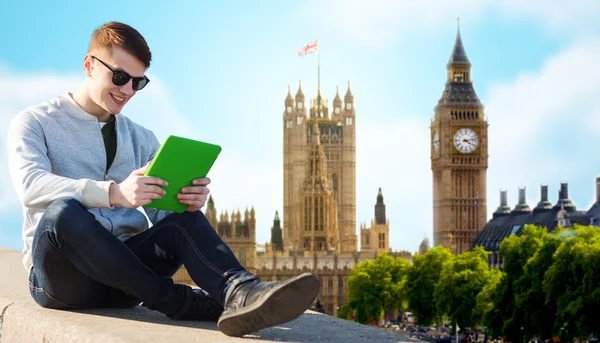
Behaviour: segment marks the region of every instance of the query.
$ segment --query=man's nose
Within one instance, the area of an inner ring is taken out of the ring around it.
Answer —
[[[130,79],[126,84],[120,87],[120,91],[125,94],[129,96],[130,96],[136,93],[135,92],[132,87],[133,79]]]

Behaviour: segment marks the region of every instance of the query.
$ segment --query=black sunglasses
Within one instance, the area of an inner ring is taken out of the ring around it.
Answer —
[[[91,57],[95,59],[101,63],[113,73],[112,81],[114,85],[118,86],[122,86],[128,83],[131,78],[132,80],[132,86],[133,90],[140,90],[144,88],[150,81],[146,76],[138,77],[133,77],[126,72],[121,70],[116,70],[112,68],[104,62],[96,57],[92,55]]]

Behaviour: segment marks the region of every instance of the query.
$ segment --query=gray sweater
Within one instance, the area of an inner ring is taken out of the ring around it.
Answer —
[[[86,112],[66,93],[51,100],[29,108],[17,114],[10,124],[7,144],[8,152],[8,166],[13,183],[23,207],[24,222],[22,228],[24,263],[26,270],[32,267],[31,248],[34,234],[40,219],[48,205],[57,198],[68,197],[78,200],[93,214],[99,223],[122,241],[149,228],[148,220],[141,211],[118,206],[110,207],[109,198],[109,188],[111,183],[120,183],[128,177],[132,171],[143,166],[154,157],[161,145],[154,134],[121,114],[116,115],[117,147],[116,156],[110,168],[106,171],[106,153],[99,122],[96,117]],[[151,222],[155,223],[166,216],[168,212],[147,208],[143,208]]]

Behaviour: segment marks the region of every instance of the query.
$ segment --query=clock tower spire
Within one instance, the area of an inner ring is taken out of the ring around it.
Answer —
[[[431,123],[431,166],[433,174],[433,217],[434,245],[442,245],[451,249],[454,253],[459,254],[470,249],[472,243],[480,229],[486,224],[486,180],[488,161],[488,123],[484,113],[484,108],[474,89],[471,74],[471,63],[467,56],[461,36],[460,27],[458,27],[456,38],[447,66],[447,82],[436,107],[434,117]]]

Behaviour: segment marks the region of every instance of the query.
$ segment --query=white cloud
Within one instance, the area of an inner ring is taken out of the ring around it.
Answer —
[[[577,0],[566,3],[561,0],[532,0],[528,1],[512,0],[504,0],[502,1],[487,1],[491,6],[496,8],[500,11],[502,15],[508,18],[535,20],[550,30],[554,34],[562,32],[573,32],[584,33],[592,31],[598,32],[597,18],[600,16],[600,3],[595,0]]]
[[[370,1],[352,0],[333,0],[325,2],[313,0],[306,5],[304,14],[312,20],[316,19],[330,28],[369,46],[380,47],[401,36],[413,35],[417,32],[432,31],[443,28],[450,29],[456,28],[454,18],[461,17],[461,26],[476,24],[488,16],[499,16],[507,20],[533,20],[538,22],[553,34],[562,34],[598,32],[600,28],[597,24],[597,19],[600,15],[600,2],[593,0],[576,0],[566,3],[561,0],[533,0],[529,1],[513,0],[474,0],[452,1],[425,0],[417,1],[375,0]]]
[[[513,82],[492,85],[489,98],[486,102],[486,111],[490,124],[489,131],[490,139],[489,148],[490,158],[488,178],[488,214],[492,213],[499,204],[498,188],[508,188],[511,205],[517,202],[517,186],[526,186],[528,190],[528,204],[535,205],[539,199],[539,183],[548,183],[551,202],[555,200],[561,181],[589,185],[589,197],[593,197],[595,177],[600,174],[600,162],[596,157],[595,138],[600,131],[600,105],[597,101],[597,95],[600,91],[600,69],[596,67],[600,56],[600,40],[578,43],[547,59],[537,73],[520,74]],[[588,198],[573,199],[580,209],[587,209]]]
[[[312,19],[316,18],[332,28],[357,40],[368,45],[381,46],[392,41],[399,35],[411,35],[417,30],[433,30],[442,27],[450,27],[457,24],[451,19],[456,17],[475,19],[476,15],[481,12],[484,7],[484,2],[477,0],[465,0],[460,2],[427,0],[415,1],[379,0],[368,1],[354,0],[334,0],[325,2],[314,0],[308,3],[304,13]]]

